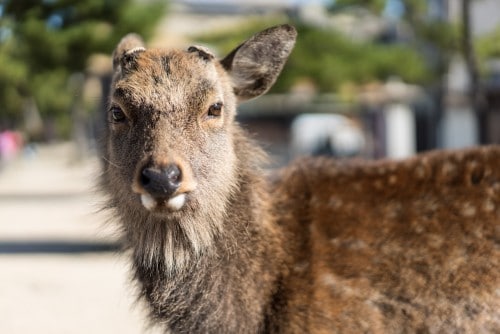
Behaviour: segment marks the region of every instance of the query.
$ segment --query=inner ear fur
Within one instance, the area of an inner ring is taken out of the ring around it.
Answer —
[[[221,62],[222,65],[230,75],[232,80],[234,91],[240,102],[263,94],[269,90],[276,80],[294,46],[297,34],[296,30],[293,26],[287,25],[281,25],[269,28],[255,35],[240,45],[225,57]]]
[[[121,39],[121,40],[118,44],[113,53],[113,70],[116,71],[120,65],[122,58],[127,55],[141,50],[145,50],[145,45],[143,40],[141,36],[137,34],[133,33],[129,33]]]

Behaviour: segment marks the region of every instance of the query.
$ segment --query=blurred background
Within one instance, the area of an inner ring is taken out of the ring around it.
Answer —
[[[106,214],[99,211],[101,199],[94,190],[99,168],[97,146],[105,121],[107,94],[111,73],[111,52],[121,37],[130,31],[140,33],[152,47],[187,47],[193,43],[208,46],[221,57],[254,33],[275,24],[292,23],[299,31],[297,44],[280,78],[268,95],[240,105],[239,120],[264,146],[271,155],[274,166],[280,166],[300,155],[330,155],[339,158],[358,156],[366,158],[402,158],[434,148],[455,148],[500,142],[500,14],[500,0],[123,0],[0,0],[0,333],[139,333],[156,331],[145,328],[141,306],[133,307],[133,286],[128,282],[126,260],[117,254],[119,243]]]

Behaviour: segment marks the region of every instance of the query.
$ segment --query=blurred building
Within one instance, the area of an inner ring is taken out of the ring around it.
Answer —
[[[481,79],[480,86],[485,99],[483,110],[473,110],[472,104],[468,96],[470,91],[470,79],[463,58],[458,55],[451,60],[446,81],[446,94],[445,98],[446,106],[442,118],[439,131],[440,135],[439,146],[452,148],[490,143],[500,143],[500,85],[497,78],[500,77],[500,66],[497,66],[499,60],[493,59],[486,64],[487,76]],[[492,13],[500,13],[500,0],[482,0],[480,1],[470,1],[470,7],[471,35],[476,38],[493,32],[500,27],[500,16]],[[429,0],[430,6],[429,17],[459,23],[462,19],[462,1],[450,0]]]
[[[500,21],[500,1],[496,0],[480,0],[478,1],[471,1],[471,6],[472,34],[477,37],[487,33],[489,33],[498,28]],[[433,5],[433,12],[431,14],[441,17],[452,22],[460,22],[462,13],[461,8],[462,1],[452,0],[429,0]]]

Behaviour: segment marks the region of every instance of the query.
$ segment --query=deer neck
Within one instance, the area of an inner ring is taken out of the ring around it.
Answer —
[[[150,303],[153,316],[168,322],[173,331],[188,332],[239,332],[252,329],[256,332],[262,322],[266,306],[271,298],[276,281],[279,276],[281,259],[277,251],[280,238],[273,229],[266,206],[268,202],[266,198],[265,184],[258,170],[256,161],[246,161],[240,156],[237,174],[238,183],[235,191],[229,199],[219,235],[215,235],[210,248],[197,254],[190,246],[177,222],[173,221],[156,222],[148,221],[150,228],[145,235],[137,237],[135,241],[139,246],[133,249],[135,275],[141,284],[141,295]],[[247,156],[252,156],[245,146],[252,146],[242,138],[236,138],[236,150]],[[168,252],[173,252],[175,266],[169,262],[173,255]]]

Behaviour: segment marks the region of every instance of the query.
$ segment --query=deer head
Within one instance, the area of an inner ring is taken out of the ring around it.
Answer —
[[[127,215],[134,214],[180,222],[196,249],[208,242],[223,216],[228,199],[237,186],[239,155],[247,153],[235,150],[234,139],[238,128],[234,121],[237,103],[264,94],[275,81],[294,45],[296,32],[292,26],[284,25],[268,29],[253,36],[220,61],[208,50],[202,47],[192,46],[185,50],[146,49],[140,37],[131,33],[122,39],[113,54],[114,73],[108,108],[108,128],[104,153],[104,184],[112,198],[112,205]]]

